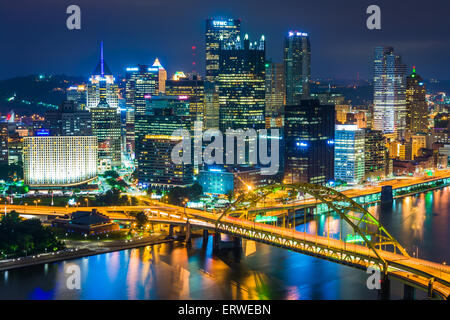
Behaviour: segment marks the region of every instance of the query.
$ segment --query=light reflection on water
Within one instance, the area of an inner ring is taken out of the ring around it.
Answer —
[[[115,252],[69,261],[25,268],[0,273],[0,299],[6,299],[377,299],[377,292],[366,289],[367,275],[362,271],[305,255],[257,243],[243,241],[243,252],[228,250],[213,253],[212,237],[205,245],[201,238],[195,239],[190,247],[186,248],[182,243],[171,243]],[[382,209],[378,206],[371,206],[369,210],[407,250],[410,254],[418,252],[419,257],[439,262],[450,261],[450,237],[449,204],[450,188],[446,188],[397,200],[391,209]],[[350,228],[335,215],[322,215],[302,226],[296,227],[301,232],[306,227],[309,233],[323,235],[338,239],[352,232]],[[67,290],[65,268],[68,263],[80,265],[82,290]],[[391,298],[398,299],[402,297],[402,285],[392,281]],[[423,298],[424,294],[417,292],[417,298]]]

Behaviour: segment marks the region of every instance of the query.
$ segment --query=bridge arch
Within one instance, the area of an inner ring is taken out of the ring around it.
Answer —
[[[386,271],[387,266],[386,261],[379,255],[378,250],[381,250],[383,246],[386,248],[390,247],[394,253],[399,253],[407,258],[409,256],[405,249],[400,245],[396,239],[392,237],[383,225],[367,210],[358,203],[339,192],[331,188],[319,185],[306,183],[298,183],[294,184],[274,184],[266,186],[244,193],[219,216],[218,222],[225,216],[238,212],[248,212],[249,207],[255,207],[261,200],[265,200],[268,196],[280,190],[289,192],[296,197],[300,194],[308,194],[314,198],[327,205],[331,210],[335,212],[353,229],[354,233],[360,236],[364,242],[373,252],[382,263]]]

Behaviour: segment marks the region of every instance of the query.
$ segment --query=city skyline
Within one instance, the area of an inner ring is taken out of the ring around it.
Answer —
[[[158,10],[164,11],[168,5],[180,7],[180,13],[186,4],[176,1],[167,4],[160,2],[149,4],[136,0],[127,3],[127,11],[119,1],[109,2],[109,6],[78,1],[82,14],[82,30],[72,31],[65,29],[66,3],[52,5],[49,1],[42,1],[39,6],[47,11],[42,13],[32,5],[9,5],[7,11],[16,18],[13,22],[5,13],[0,13],[0,27],[10,31],[2,35],[3,41],[9,44],[8,48],[0,53],[0,59],[10,62],[0,70],[0,79],[32,74],[65,74],[77,76],[88,76],[92,71],[91,60],[98,56],[98,43],[104,39],[106,58],[114,74],[124,74],[126,65],[150,64],[157,56],[170,74],[178,70],[192,71],[192,45],[197,48],[196,67],[199,74],[204,75],[205,20],[209,18],[241,18],[241,31],[253,37],[263,33],[267,40],[267,58],[280,63],[283,58],[283,39],[291,29],[306,32],[311,36],[312,66],[312,78],[332,77],[342,79],[356,79],[358,72],[361,79],[371,79],[371,64],[366,62],[373,57],[372,49],[376,46],[393,46],[399,54],[403,55],[408,66],[417,65],[420,69],[423,77],[445,80],[449,78],[441,67],[450,51],[448,37],[444,30],[449,23],[442,14],[445,10],[434,11],[428,15],[422,14],[437,6],[410,1],[406,9],[400,4],[382,1],[378,4],[382,11],[382,29],[373,31],[367,29],[365,25],[367,4],[353,1],[343,11],[329,1],[320,5],[308,3],[290,4],[282,1],[275,4],[278,11],[274,11],[273,4],[264,5],[264,10],[251,10],[252,6],[240,5],[234,2],[228,3],[225,10],[220,4],[197,1],[189,6],[199,5],[194,14],[183,16],[173,13],[168,19],[154,15],[142,22],[141,15]],[[30,25],[33,25],[33,39],[28,38]],[[433,23],[426,24],[423,17],[433,19]],[[134,37],[124,37],[132,29]],[[36,40],[40,43],[38,52],[31,49],[38,46]],[[323,11],[320,21],[314,18]],[[17,19],[17,9],[21,12],[21,18]],[[399,20],[411,23],[398,24]],[[268,18],[271,24],[264,23]]]

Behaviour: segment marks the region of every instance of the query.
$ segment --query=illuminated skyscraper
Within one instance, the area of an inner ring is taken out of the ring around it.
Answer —
[[[53,110],[45,112],[45,129],[48,129],[52,136],[92,136],[92,128],[91,113],[86,110],[79,110],[75,101],[65,101],[60,105],[58,110]]]
[[[86,98],[87,100],[86,86],[84,85],[80,85],[76,86],[72,86],[67,89],[66,93],[66,97],[67,101],[74,101],[78,110],[85,110],[86,108]]]
[[[152,186],[163,187],[191,185],[193,181],[193,166],[188,164],[176,164],[172,161],[171,154],[174,147],[182,141],[182,136],[172,136],[175,130],[184,129],[190,131],[192,126],[189,111],[189,103],[182,97],[156,96],[147,100],[147,108],[145,112],[136,113],[135,118],[135,122],[137,173],[139,184],[144,188]]]
[[[105,97],[106,101],[110,107],[117,109],[119,104],[118,101],[118,87],[113,76],[111,71],[107,65],[104,60],[103,51],[103,42],[101,42],[101,55],[100,60],[93,74],[90,79],[87,89],[87,109],[90,110],[90,108],[95,107],[98,105],[102,96]]]
[[[221,39],[226,42],[226,41],[235,39],[238,36],[240,36],[240,27],[241,21],[237,19],[206,19],[206,34],[205,32],[206,39],[206,81],[215,81],[219,71],[219,52]]]
[[[104,171],[121,166],[121,129],[120,110],[118,107],[118,87],[115,83],[115,80],[110,70],[106,64],[103,57],[103,41],[101,44],[101,55],[100,60],[88,85],[87,100],[87,105],[88,109],[91,113],[92,119],[92,132],[98,139],[98,150],[99,170]]]
[[[286,146],[285,183],[297,183],[301,182],[319,184],[325,184],[334,179],[334,141],[335,111],[333,105],[321,105],[318,100],[301,100],[299,105],[287,105],[285,108],[285,132]]]
[[[284,67],[283,63],[275,63],[268,61],[265,66],[266,68],[266,91],[265,95],[266,107],[265,114],[266,112],[266,120],[274,119],[278,118],[282,114],[285,103],[285,97],[286,93],[285,88],[285,76]],[[267,127],[274,127],[272,125]]]
[[[121,164],[121,127],[120,114],[117,108],[110,107],[103,97],[97,107],[91,108],[92,122],[92,127],[93,135],[98,138],[98,149],[99,171],[102,172],[116,168],[120,168]]]
[[[264,36],[257,42],[250,43],[247,34],[242,42],[239,36],[233,41],[227,43],[223,42],[219,53],[220,59],[219,72],[216,81],[219,91],[219,126],[223,133],[229,128],[234,129],[244,129],[248,128],[261,129],[265,128],[265,40]]]
[[[0,123],[0,164],[4,165],[8,165],[9,164],[8,153],[8,123]]]
[[[286,88],[286,105],[294,105],[299,104],[300,100],[309,98],[310,94],[309,82],[311,78],[311,53],[310,40],[307,33],[295,31],[290,31],[285,39],[284,46],[284,61]]]
[[[335,180],[339,180],[344,181],[350,184],[358,184],[362,182],[364,178],[365,164],[365,138],[363,129],[358,129],[357,125],[350,124],[348,125],[336,125],[335,138],[334,163]]]
[[[135,148],[134,133],[134,116],[136,111],[145,111],[146,105],[146,99],[158,93],[159,81],[159,71],[158,67],[149,67],[145,65],[139,65],[136,67],[128,67],[126,70],[126,94],[125,92],[126,100],[126,151],[131,157],[134,153]]]
[[[166,80],[166,96],[176,96],[189,102],[190,114],[194,122],[195,121],[202,121],[205,127],[204,115],[205,103],[205,85],[203,80],[197,80],[197,77],[194,75],[192,79],[185,78],[178,80]]]
[[[406,124],[407,128],[412,134],[423,133],[428,132],[428,118],[429,114],[428,109],[428,105],[426,99],[426,89],[425,85],[421,76],[416,73],[415,67],[413,67],[413,73],[407,77],[406,92],[406,105],[407,109],[406,116]]]
[[[154,68],[158,68],[158,88],[157,93],[165,93],[165,82],[167,79],[167,73],[163,66],[161,64],[158,58],[156,58],[152,66]]]
[[[392,47],[376,47],[374,61],[374,112],[373,129],[383,131],[383,133],[396,133],[399,137],[403,136],[406,126],[406,98],[405,71],[406,66],[403,64],[400,56],[395,55]]]
[[[365,177],[368,178],[373,178],[384,177],[386,172],[387,160],[387,156],[386,139],[381,131],[368,129],[364,129],[365,133]]]

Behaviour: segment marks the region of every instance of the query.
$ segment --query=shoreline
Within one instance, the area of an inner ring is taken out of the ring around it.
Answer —
[[[15,258],[16,261],[2,262],[0,260],[0,272],[38,265],[76,259],[86,257],[113,252],[144,247],[146,246],[167,243],[176,241],[176,239],[165,239],[166,236],[161,236],[157,237],[152,237],[149,239],[138,239],[134,241],[128,242],[113,243],[108,246],[102,247],[98,247],[96,250],[88,248],[84,248],[80,249],[70,248],[50,254],[39,254],[32,258],[31,256],[27,257]]]

